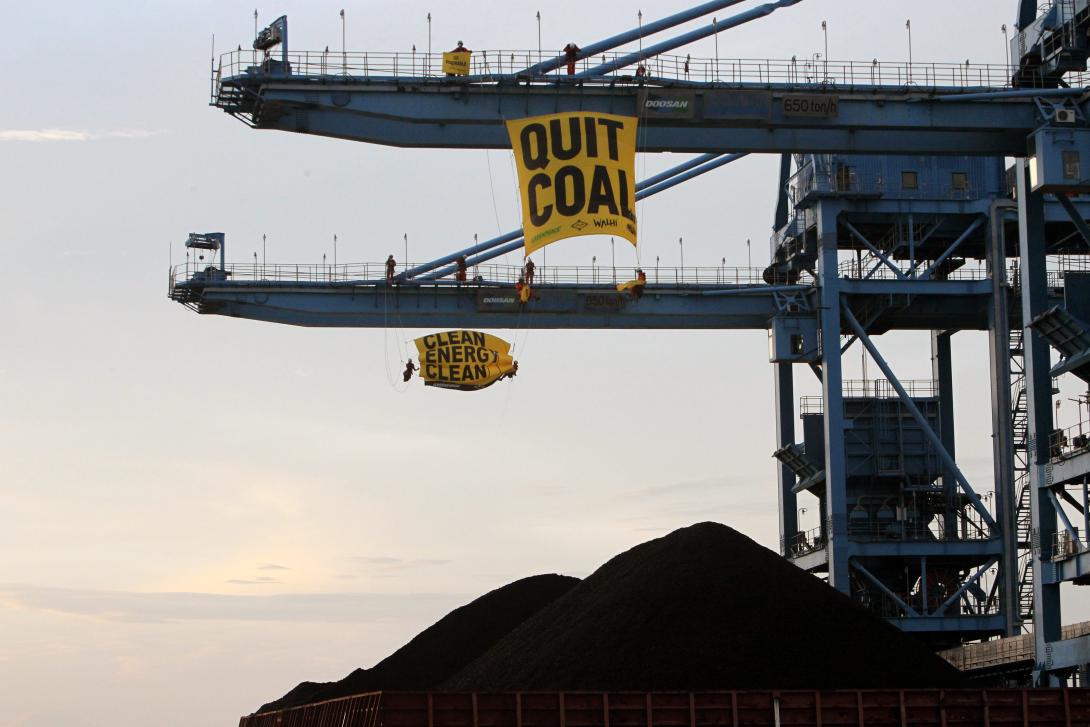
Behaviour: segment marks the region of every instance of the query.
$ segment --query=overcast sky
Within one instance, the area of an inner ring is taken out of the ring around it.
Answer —
[[[0,463],[0,698],[4,724],[23,726],[225,725],[303,679],[328,680],[377,661],[452,607],[515,578],[544,571],[584,575],[618,551],[697,520],[721,520],[775,549],[777,540],[771,371],[764,332],[500,332],[515,343],[521,376],[477,394],[459,394],[393,382],[411,331],[308,330],[194,314],[166,300],[168,263],[189,231],[224,230],[233,261],[249,261],[266,233],[269,262],[319,263],[338,234],[340,261],[380,261],[409,235],[411,258],[426,259],[521,224],[509,153],[398,150],[276,132],[255,132],[207,105],[213,32],[218,50],[251,42],[254,7],[234,1],[3,2],[5,90],[0,122],[0,311]],[[437,49],[461,39],[475,49],[536,47],[538,9],[546,49],[605,36],[685,7],[689,0],[647,2],[352,2],[345,6],[350,50],[426,48],[429,10]],[[753,156],[641,206],[642,260],[675,265],[683,236],[687,265],[745,265],[750,238],[755,265],[766,262],[778,160]],[[821,20],[827,19],[832,59],[906,59],[905,3],[888,0],[809,0],[719,39],[721,57],[802,58],[822,49]],[[1013,20],[1015,0],[911,2],[915,59],[1003,63],[1002,23]],[[980,491],[991,490],[985,336],[964,332],[955,337],[959,457]],[[292,0],[259,9],[262,25],[287,12],[295,50],[340,47],[340,0]],[[929,376],[925,335],[883,339],[902,379]],[[582,239],[553,246],[548,261],[586,265],[609,254],[607,243]],[[681,161],[665,155],[639,159],[640,177]],[[798,371],[798,393],[817,393],[812,375]],[[618,246],[618,264],[633,265],[634,251]],[[711,40],[690,49],[694,57],[714,54]],[[1087,615],[1083,595],[1067,620]],[[1060,422],[1076,422],[1065,401]]]

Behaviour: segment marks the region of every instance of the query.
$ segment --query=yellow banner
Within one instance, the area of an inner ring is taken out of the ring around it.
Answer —
[[[506,122],[518,170],[527,255],[553,242],[581,235],[606,234],[624,238],[637,245],[637,222],[635,212],[635,159],[638,118],[586,112],[578,112],[528,118]]]
[[[420,362],[420,374],[426,385],[459,390],[478,390],[486,387],[505,377],[514,376],[517,371],[517,364],[510,355],[511,344],[497,337],[477,331],[457,330],[427,335],[415,340]]]
[[[451,75],[457,75],[461,76],[468,75],[470,71],[470,63],[471,53],[468,51],[459,51],[455,52],[443,52],[443,73]]]

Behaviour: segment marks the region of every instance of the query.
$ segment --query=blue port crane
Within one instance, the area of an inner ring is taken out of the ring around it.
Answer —
[[[650,271],[643,297],[622,297],[598,269],[541,269],[532,303],[520,303],[513,290],[519,270],[489,262],[525,244],[519,229],[402,271],[388,280],[380,264],[313,266],[229,264],[222,233],[191,234],[187,245],[219,258],[171,270],[170,297],[198,312],[303,326],[382,327],[391,304],[406,327],[540,328],[742,329],[767,331],[775,374],[776,448],[781,554],[898,626],[941,648],[1033,630],[1035,683],[1054,684],[1090,664],[1090,636],[1063,637],[1059,596],[1061,583],[1090,584],[1090,436],[1070,436],[1053,422],[1053,378],[1086,374],[1090,351],[1090,274],[1080,272],[1090,257],[1090,108],[1087,70],[1090,0],[1019,0],[1008,65],[700,59],[674,53],[686,44],[751,23],[802,1],[715,0],[587,45],[574,58],[529,52],[473,52],[466,75],[446,75],[433,54],[301,52],[289,49],[286,16],[259,33],[252,50],[225,53],[213,68],[211,104],[252,127],[403,147],[509,149],[505,120],[566,111],[595,111],[641,118],[641,152],[689,152],[698,156],[639,184],[642,199],[728,165],[745,154],[779,153],[778,204],[768,264],[760,269],[678,268]],[[988,331],[991,389],[992,483],[972,482],[959,465],[955,449],[951,337],[964,330]],[[932,378],[917,382],[900,380],[876,339],[893,330],[931,331]],[[842,359],[853,345],[864,349],[883,377],[862,382],[844,379]],[[733,15],[657,43],[648,37],[733,7]],[[795,372],[819,378],[822,396],[794,402]],[[817,502],[818,526],[804,530],[799,520],[800,497]],[[451,279],[460,257],[476,272],[472,282]]]

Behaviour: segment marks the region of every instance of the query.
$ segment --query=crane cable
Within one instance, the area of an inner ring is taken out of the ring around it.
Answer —
[[[388,299],[391,286],[387,283],[384,289],[383,301],[384,337],[384,363],[386,371],[387,381],[391,389],[400,394],[408,393],[409,383],[405,381],[403,386],[399,386],[390,370],[389,361],[389,340],[391,333],[389,325],[389,304]],[[401,364],[407,364],[401,339],[402,333],[399,327],[395,327],[392,333],[398,346]],[[400,322],[400,312],[398,318]]]

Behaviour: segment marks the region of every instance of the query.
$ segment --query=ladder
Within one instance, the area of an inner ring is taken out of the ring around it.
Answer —
[[[1011,363],[1011,420],[1014,463],[1014,484],[1018,497],[1016,511],[1016,526],[1018,554],[1018,588],[1019,614],[1023,624],[1032,624],[1034,610],[1033,597],[1033,562],[1031,548],[1030,488],[1028,442],[1028,414],[1025,381],[1023,328],[1011,328],[1009,340],[1009,348]]]

